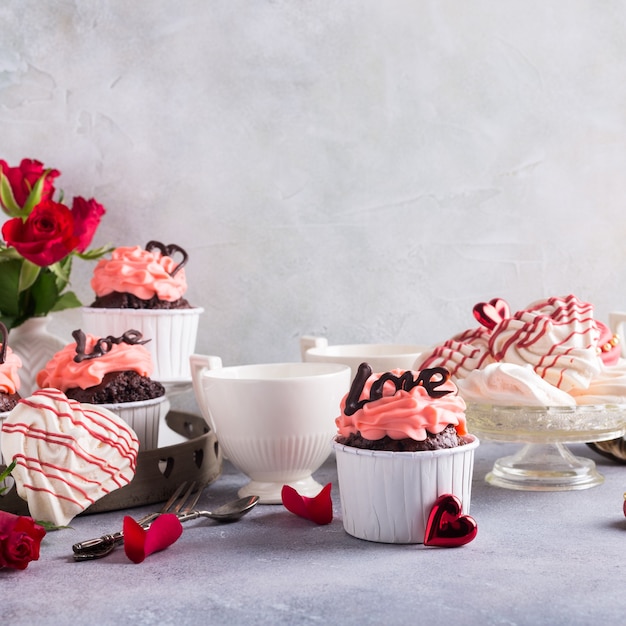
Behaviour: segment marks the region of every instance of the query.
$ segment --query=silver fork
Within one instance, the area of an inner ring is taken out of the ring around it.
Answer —
[[[196,490],[197,482],[193,481],[187,488],[187,483],[183,482],[175,491],[160,511],[151,513],[136,521],[142,527],[148,527],[156,518],[165,513],[172,513],[177,514],[193,510],[207,484],[202,484]],[[98,559],[108,555],[119,545],[123,542],[124,535],[122,530],[114,533],[77,543],[72,546],[75,561]]]

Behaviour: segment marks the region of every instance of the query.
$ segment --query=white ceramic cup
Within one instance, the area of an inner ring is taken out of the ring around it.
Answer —
[[[372,368],[372,372],[386,372],[395,369],[412,370],[417,359],[427,346],[404,344],[350,344],[329,346],[326,337],[301,336],[300,347],[302,360],[306,362],[320,362],[339,363],[349,365],[352,371],[352,377],[356,374],[359,365],[363,362],[367,362]]]
[[[288,363],[262,364],[222,367],[221,358],[213,356],[192,355],[190,360],[195,397],[203,415],[213,430],[226,458],[237,468],[251,478],[251,482],[239,490],[239,496],[258,495],[261,503],[272,504],[281,502],[282,485],[289,485],[305,496],[314,497],[323,487],[311,476],[331,454],[333,437],[336,433],[335,418],[339,415],[341,398],[348,392],[350,383],[350,368],[340,364],[318,363]]]

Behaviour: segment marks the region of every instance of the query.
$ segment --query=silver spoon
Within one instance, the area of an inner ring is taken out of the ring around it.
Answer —
[[[259,502],[259,496],[253,495],[223,504],[213,511],[194,510],[177,514],[178,519],[182,523],[202,517],[210,518],[221,523],[226,523],[235,522],[248,513]],[[114,542],[104,546],[91,549],[87,549],[80,551],[75,551],[73,555],[75,561],[93,560],[105,557],[113,551],[118,544]],[[147,530],[151,524],[147,524],[142,527]]]
[[[259,502],[259,496],[254,495],[238,499],[220,506],[213,511],[194,510],[187,512],[178,513],[178,520],[182,523],[196,519],[200,517],[206,517],[223,523],[227,523],[236,521],[249,512]]]

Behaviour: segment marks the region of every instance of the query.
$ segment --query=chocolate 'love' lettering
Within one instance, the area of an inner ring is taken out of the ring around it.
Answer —
[[[440,367],[436,367],[422,370],[415,379],[411,371],[406,371],[401,376],[397,376],[390,372],[383,373],[371,386],[369,398],[360,399],[366,382],[372,373],[371,367],[365,362],[360,364],[346,399],[344,413],[348,415],[352,415],[366,404],[380,399],[383,395],[383,390],[385,383],[390,382],[395,386],[396,391],[403,390],[408,391],[417,386],[423,386],[430,397],[438,398],[453,392],[449,389],[438,390],[437,388],[444,384],[451,377],[447,369]]]
[[[159,241],[151,240],[145,245],[145,250],[149,252],[156,248],[163,254],[161,255],[172,257],[172,255],[178,252],[182,255],[182,259],[174,268],[170,274],[172,277],[187,263],[188,255],[186,251],[181,247],[175,244],[165,245]]]
[[[110,335],[105,338],[99,338],[96,342],[91,353],[86,353],[86,338],[85,334],[82,330],[78,329],[71,333],[76,342],[76,355],[73,360],[78,363],[83,361],[100,357],[104,355],[110,351],[113,345],[117,345],[123,343],[130,345],[143,345],[151,340],[142,340],[142,333],[133,329],[125,332],[121,337],[114,337]]]

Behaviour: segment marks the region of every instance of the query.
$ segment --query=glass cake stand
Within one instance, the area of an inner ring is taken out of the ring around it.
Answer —
[[[585,489],[602,483],[605,479],[596,469],[595,463],[590,459],[574,456],[565,444],[605,441],[622,437],[626,432],[626,405],[597,405],[570,407],[540,407],[504,406],[469,404],[467,408],[468,430],[480,438],[493,441],[521,443],[525,444],[516,454],[498,459],[486,477],[486,481],[495,486],[509,489],[539,491],[561,491]]]

